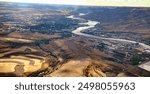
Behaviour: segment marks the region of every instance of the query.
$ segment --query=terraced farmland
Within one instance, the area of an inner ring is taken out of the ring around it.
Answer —
[[[47,57],[42,56],[38,55],[38,51],[34,49],[27,47],[22,47],[20,48],[19,48],[15,50],[9,51],[7,53],[7,51],[2,54],[1,54],[0,58],[1,56],[0,63],[0,73],[3,74],[12,74],[18,76],[27,76],[31,73],[38,71],[43,70],[49,67],[49,63],[46,61],[48,60]],[[28,50],[32,52],[28,53],[25,51]],[[19,50],[19,54],[18,52]]]

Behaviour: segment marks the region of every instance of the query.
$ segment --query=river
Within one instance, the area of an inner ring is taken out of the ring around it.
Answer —
[[[84,36],[86,37],[100,39],[105,40],[116,41],[124,43],[126,42],[127,43],[138,43],[141,47],[145,49],[146,52],[150,53],[150,46],[146,44],[139,42],[138,42],[131,40],[124,39],[114,38],[109,38],[101,37],[97,36],[84,33],[82,31],[92,28],[93,28],[98,24],[100,24],[100,22],[95,21],[87,20],[87,22],[82,23],[78,23],[82,25],[71,32],[74,34]],[[147,61],[149,62],[139,65],[139,67],[148,71],[150,71],[150,61]],[[81,20],[85,20],[85,19],[78,17],[73,16],[75,15],[70,15],[72,16],[67,16],[67,18]],[[79,16],[82,16],[86,14],[80,13]],[[86,26],[81,26],[84,25]]]
[[[148,52],[150,52],[150,46],[146,44],[138,42],[131,40],[124,39],[114,38],[106,38],[93,35],[87,34],[80,31],[82,31],[92,28],[93,28],[98,24],[100,24],[100,22],[95,21],[87,20],[87,22],[81,23],[78,24],[84,25],[86,26],[81,26],[72,31],[72,33],[77,34],[75,35],[80,35],[92,38],[102,39],[105,40],[116,41],[120,42],[133,43],[137,43],[142,47]],[[76,17],[73,15],[65,17],[67,18],[81,20],[85,20],[85,19],[78,17]],[[81,16],[86,14],[80,13],[79,15]]]

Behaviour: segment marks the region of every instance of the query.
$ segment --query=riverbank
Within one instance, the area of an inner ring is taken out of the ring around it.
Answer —
[[[111,38],[99,37],[97,36],[84,33],[81,31],[87,30],[93,28],[98,24],[100,24],[100,22],[88,20],[87,21],[83,23],[79,23],[79,24],[84,25],[86,26],[81,26],[72,31],[72,33],[77,35],[84,36],[90,38],[101,39],[102,40],[115,41],[123,43],[125,43],[138,44],[142,48],[146,51],[144,52],[150,53],[150,46],[146,44],[138,42],[131,40],[123,39],[115,38]],[[145,63],[141,65],[139,65],[139,67],[148,71],[149,71],[150,67],[149,64],[150,66],[150,62],[146,63],[145,65]],[[85,20],[85,19],[78,17],[76,17],[73,15],[69,16],[67,16],[67,18],[81,20]],[[83,16],[81,15],[79,14],[79,16]]]

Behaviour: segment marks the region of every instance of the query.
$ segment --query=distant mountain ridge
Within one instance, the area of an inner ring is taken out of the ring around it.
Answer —
[[[111,31],[110,29],[112,29],[112,31],[116,31],[121,31],[120,26],[121,26],[123,30],[126,29],[126,31],[131,31],[135,30],[136,31],[143,30],[149,32],[150,32],[150,8],[138,8],[122,7],[118,7],[114,9],[106,8],[99,9],[101,8],[98,9],[100,10],[95,10],[95,11],[88,14],[89,15],[84,16],[84,18],[93,20],[101,22],[101,26],[107,31]],[[115,29],[113,30],[113,28],[111,27],[115,27]],[[112,28],[107,28],[110,27]],[[119,30],[116,29],[118,28]]]

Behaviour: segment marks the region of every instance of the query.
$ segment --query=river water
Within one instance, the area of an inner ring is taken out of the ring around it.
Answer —
[[[87,20],[87,22],[82,23],[78,23],[82,25],[71,32],[74,34],[84,36],[86,37],[100,39],[105,40],[116,41],[124,43],[126,42],[127,43],[138,43],[141,47],[145,49],[146,52],[150,53],[150,46],[146,44],[138,42],[131,40],[122,39],[116,38],[109,38],[101,37],[97,36],[84,33],[82,31],[92,28],[93,28],[98,24],[100,24],[100,22],[95,21]],[[147,61],[149,62],[139,65],[139,67],[148,71],[150,71],[150,61]],[[85,20],[85,19],[78,17],[76,17],[73,15],[65,17],[67,18],[81,20]],[[82,16],[86,14],[80,13],[79,16]],[[86,26],[83,26],[84,25]]]
[[[84,32],[80,32],[91,28],[93,28],[98,24],[99,24],[101,23],[96,21],[86,20],[88,21],[84,23],[80,23],[78,24],[84,25],[86,26],[81,26],[72,31],[72,33],[77,34],[75,35],[80,35],[92,38],[94,38],[106,40],[115,41],[122,42],[133,43],[137,43],[145,49],[148,49],[145,51],[150,52],[150,46],[146,44],[134,41],[130,40],[115,38],[106,38],[93,35],[82,33]],[[85,19],[78,17],[76,17],[73,15],[69,16],[67,16],[67,18],[81,20],[85,20]],[[82,14],[83,16],[83,13]]]

